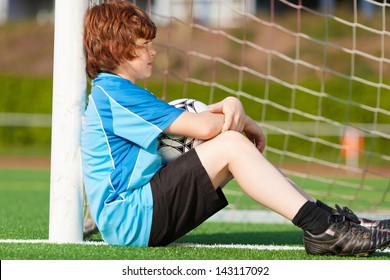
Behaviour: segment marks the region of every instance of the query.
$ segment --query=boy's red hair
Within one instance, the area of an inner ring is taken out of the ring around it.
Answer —
[[[93,79],[101,72],[110,72],[116,69],[119,64],[127,60],[131,60],[135,58],[136,40],[140,38],[148,40],[154,39],[156,34],[156,26],[146,13],[141,9],[135,5],[126,1],[113,1],[94,6],[87,11],[84,30],[83,39],[87,62],[86,69],[88,77]]]

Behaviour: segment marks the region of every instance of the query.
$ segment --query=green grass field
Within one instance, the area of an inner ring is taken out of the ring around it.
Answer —
[[[252,260],[312,260],[316,259],[329,260],[347,258],[329,257],[315,257],[307,255],[303,249],[301,231],[290,224],[232,223],[220,222],[207,222],[183,237],[171,246],[163,248],[137,248],[109,246],[101,242],[100,234],[95,234],[88,239],[92,242],[85,244],[51,244],[44,241],[48,239],[49,205],[49,183],[50,171],[45,169],[0,169],[0,241],[0,259],[5,260],[58,260],[127,260],[131,259],[138,260],[168,260],[172,259],[181,260],[221,260],[234,259],[241,260],[245,259]],[[368,259],[390,260],[390,253],[388,249],[383,252],[377,252]],[[284,250],[280,250],[283,245]]]

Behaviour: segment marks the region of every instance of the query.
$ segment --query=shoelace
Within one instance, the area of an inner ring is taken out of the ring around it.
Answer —
[[[336,204],[336,211],[330,217],[330,221],[334,223],[338,223],[338,225],[337,226],[340,230],[345,231],[351,230],[351,233],[355,236],[360,238],[367,239],[371,237],[371,232],[366,230],[364,227],[359,226],[360,222],[358,218],[349,208],[345,207],[341,208],[340,206]],[[344,223],[340,223],[338,222],[345,221],[349,222],[348,225]]]
[[[351,210],[347,207],[345,207],[341,208],[340,206],[336,204],[336,206],[335,204],[337,212],[336,216],[338,214],[344,217],[344,220],[347,220],[357,224],[359,224],[361,223],[358,217],[354,214],[352,210]]]

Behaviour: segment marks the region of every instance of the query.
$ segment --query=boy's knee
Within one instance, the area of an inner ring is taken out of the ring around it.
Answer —
[[[247,142],[248,140],[242,133],[235,131],[227,131],[220,134],[220,137],[222,137],[224,141],[230,141],[234,143],[232,144],[242,144],[243,142]]]
[[[227,131],[220,134],[211,140],[210,141],[210,145],[212,142],[212,146],[207,145],[204,147],[213,147],[210,149],[212,149],[221,153],[225,155],[230,155],[234,154],[239,153],[249,145],[251,145],[251,143],[247,138],[246,136],[241,133],[234,131]]]

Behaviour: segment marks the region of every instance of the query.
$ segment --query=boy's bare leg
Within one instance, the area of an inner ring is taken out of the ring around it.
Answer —
[[[306,199],[311,201],[316,202],[316,199],[315,199],[308,194],[300,187],[283,173],[281,170],[276,167],[275,167],[295,189],[303,195]]]
[[[196,147],[196,151],[212,182],[215,187],[221,186],[231,175],[235,178],[240,186],[251,198],[288,219],[292,220],[298,211],[309,198],[302,194],[300,189],[298,190],[270,163],[265,158],[245,136],[239,133],[232,131],[227,131],[208,141]]]

